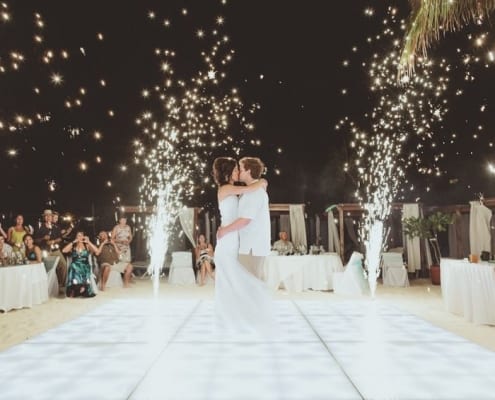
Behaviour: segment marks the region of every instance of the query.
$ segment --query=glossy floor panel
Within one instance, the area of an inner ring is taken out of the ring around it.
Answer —
[[[367,299],[347,301],[276,301],[278,330],[276,337],[269,338],[250,333],[242,335],[225,334],[214,329],[214,302],[198,300],[144,300],[115,300],[89,313],[0,353],[0,385],[1,399],[283,399],[495,399],[495,353],[430,324],[387,303]]]

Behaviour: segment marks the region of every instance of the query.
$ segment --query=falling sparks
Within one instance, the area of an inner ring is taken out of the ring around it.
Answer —
[[[204,191],[205,173],[210,168],[209,161],[212,155],[224,151],[239,154],[241,146],[249,142],[242,136],[255,127],[244,116],[247,112],[236,89],[226,90],[224,94],[219,93],[218,83],[226,77],[225,67],[233,58],[234,50],[227,48],[228,42],[225,37],[213,36],[208,50],[201,53],[204,64],[190,79],[168,78],[153,90],[142,89],[141,96],[149,101],[159,100],[165,113],[156,119],[150,111],[144,111],[136,121],[142,132],[140,139],[134,142],[135,164],[144,166],[143,180],[140,190],[143,206],[152,206],[157,210],[149,222],[150,239],[149,246],[151,260],[149,272],[156,279],[163,264],[163,257],[167,249],[169,236],[176,217],[183,206],[183,202]],[[167,77],[175,73],[173,68],[175,51],[155,49],[154,53],[158,60],[161,70]],[[195,36],[206,39],[205,30],[197,30]],[[253,105],[250,110],[255,111],[259,106]],[[188,11],[184,9],[181,14],[186,15]],[[236,132],[237,136],[233,136],[231,132]],[[122,172],[128,167],[122,166]]]
[[[401,36],[406,22],[398,19],[398,9],[389,6],[387,16],[383,21],[381,33],[366,39],[370,46],[377,42],[382,50],[385,46],[389,49],[387,53],[373,54],[367,62],[360,63],[366,68],[370,83],[369,89],[374,101],[374,107],[364,116],[369,125],[368,129],[362,129],[348,117],[343,118],[335,128],[340,131],[345,125],[351,136],[349,146],[355,156],[354,161],[343,166],[346,172],[357,175],[359,183],[356,196],[366,211],[361,233],[367,251],[366,266],[371,290],[373,295],[379,270],[379,256],[388,232],[384,223],[390,212],[392,202],[399,194],[404,199],[409,189],[416,202],[420,199],[417,195],[418,186],[411,184],[408,175],[423,176],[424,192],[431,191],[430,179],[437,179],[448,174],[445,164],[446,146],[456,144],[460,137],[454,133],[443,133],[451,99],[465,95],[465,83],[476,82],[475,66],[486,66],[486,59],[493,60],[493,53],[484,58],[467,50],[457,49],[456,59],[450,60],[443,58],[420,58],[414,75],[397,80],[397,68],[400,54]],[[489,40],[487,33],[467,37],[477,52],[482,52]],[[480,141],[487,128],[481,123],[471,124],[470,141]],[[456,88],[452,78],[454,72],[458,75],[464,74]],[[480,114],[486,111],[486,103],[479,106]],[[460,179],[450,177],[449,184],[456,184]],[[366,8],[364,14],[369,17],[375,14]],[[472,148],[464,145],[466,154],[472,153]],[[342,65],[346,67],[351,63],[346,59]],[[359,49],[356,45],[351,51],[357,53]],[[406,152],[406,148],[415,150]]]

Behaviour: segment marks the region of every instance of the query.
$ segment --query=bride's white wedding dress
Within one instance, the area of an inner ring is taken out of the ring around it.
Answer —
[[[217,241],[214,258],[216,267],[215,278],[215,310],[217,327],[226,331],[242,333],[255,332],[267,335],[274,332],[274,321],[273,304],[270,292],[265,283],[254,276],[243,267],[238,260],[239,252],[239,236],[237,231],[227,234]],[[221,218],[221,224],[225,226],[237,219],[238,211],[238,196],[228,196],[219,203],[219,207]]]

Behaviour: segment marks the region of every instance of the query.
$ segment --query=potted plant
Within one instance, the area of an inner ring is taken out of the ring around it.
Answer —
[[[411,217],[403,219],[404,233],[411,238],[418,237],[421,239],[426,239],[429,245],[431,251],[432,263],[430,266],[430,275],[433,284],[438,285],[440,284],[440,263],[441,255],[438,240],[438,233],[446,230],[449,224],[453,223],[453,216],[441,212],[437,212],[427,217]]]

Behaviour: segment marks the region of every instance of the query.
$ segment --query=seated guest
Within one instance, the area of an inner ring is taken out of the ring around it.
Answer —
[[[200,275],[200,286],[203,286],[205,283],[205,279],[207,274],[214,280],[214,274],[212,266],[213,262],[213,248],[211,244],[206,242],[205,234],[200,234],[198,237],[198,242],[195,248],[195,253],[196,265],[199,271]]]
[[[16,216],[15,225],[9,228],[7,232],[7,241],[10,245],[14,246],[20,250],[24,245],[23,240],[25,233],[31,233],[28,227],[24,226],[24,216],[20,214]]]
[[[100,266],[101,273],[100,277],[101,281],[100,285],[100,289],[104,291],[111,270],[114,270],[124,275],[124,287],[129,287],[131,277],[133,268],[132,264],[126,261],[120,261],[119,254],[119,250],[113,240],[109,240],[108,233],[102,230],[99,234],[100,245],[96,252],[97,259]]]
[[[59,261],[56,268],[56,272],[59,285],[60,292],[63,293],[65,287],[67,275],[67,263],[65,258],[60,249],[60,245],[62,241],[62,236],[59,227],[52,223],[53,215],[52,210],[44,210],[43,216],[44,222],[37,231],[35,235],[35,243],[40,247],[42,251],[46,251],[51,256],[59,256]]]
[[[37,263],[41,263],[42,261],[42,256],[41,249],[37,246],[34,244],[34,240],[32,235],[28,233],[26,233],[23,238],[24,247],[25,251],[25,257],[28,261],[29,264]]]
[[[12,258],[12,254],[13,250],[12,248],[9,244],[5,243],[5,238],[2,236],[0,236],[0,263],[4,265],[6,265],[11,258]]]
[[[91,283],[91,275],[92,273],[89,258],[92,253],[96,253],[98,249],[92,244],[87,236],[84,236],[84,233],[80,231],[76,235],[75,241],[67,244],[62,250],[63,253],[70,253],[71,257],[71,261],[68,270],[67,286],[66,293],[68,297],[91,297],[95,296]]]
[[[273,250],[277,251],[280,255],[286,255],[294,253],[294,247],[291,241],[288,240],[288,236],[287,232],[283,231],[279,231],[279,239],[281,240],[276,241],[273,246]]]
[[[1,223],[0,224],[0,234],[4,239],[8,239],[6,238],[8,237],[6,232],[3,229]]]

